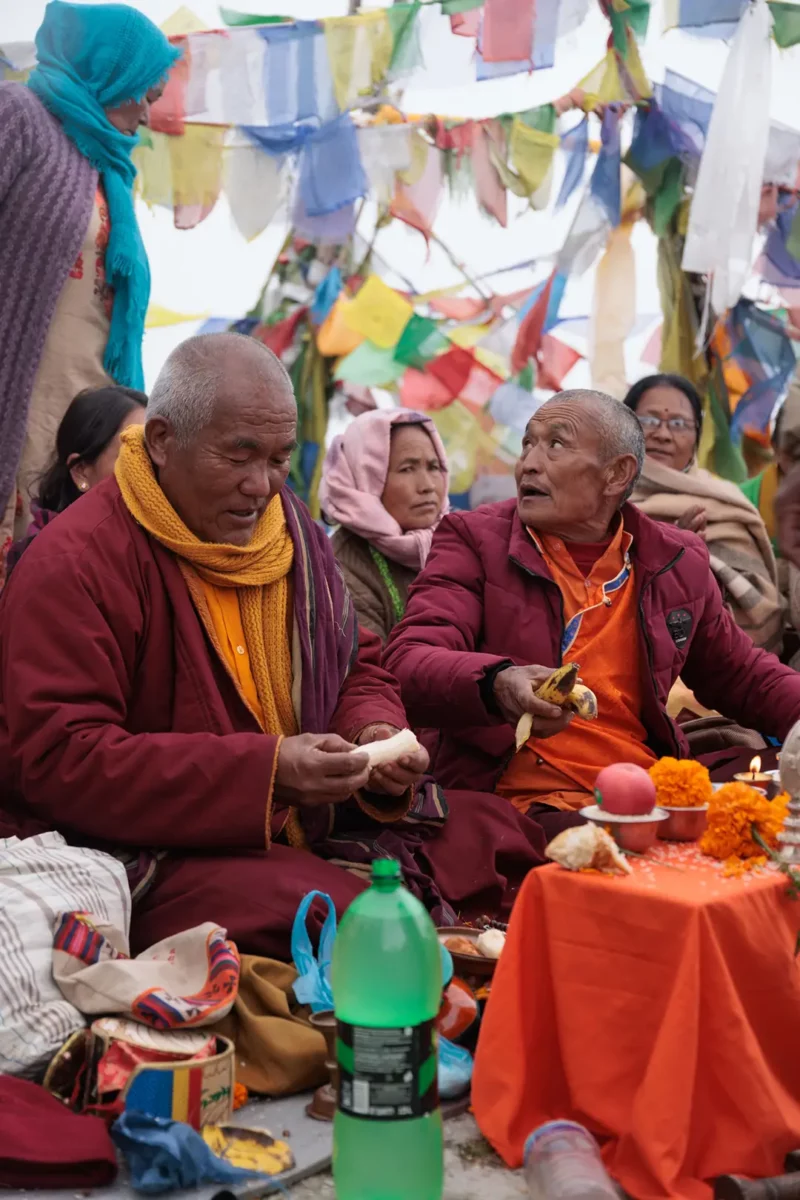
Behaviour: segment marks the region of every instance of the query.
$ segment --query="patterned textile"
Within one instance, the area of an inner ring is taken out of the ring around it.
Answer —
[[[86,1015],[115,1014],[126,1016],[160,1031],[211,1024],[228,1014],[237,996],[239,976],[239,955],[233,943],[226,940],[225,930],[209,922],[164,940],[133,959],[129,957],[127,936],[111,925],[94,920],[84,912],[66,912],[61,915],[54,934],[53,977],[65,998]]]
[[[113,857],[99,851],[68,845],[62,836],[52,831],[22,840],[18,838],[0,839],[0,943],[3,948],[3,967],[0,973],[0,1073],[36,1077],[70,1035],[85,1025],[80,1010],[61,993],[53,978],[53,930],[60,914],[67,908],[92,911],[99,920],[128,933],[131,903],[124,867]]]

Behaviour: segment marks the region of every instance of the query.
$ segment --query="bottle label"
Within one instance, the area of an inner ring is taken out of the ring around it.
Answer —
[[[341,1112],[353,1116],[376,1120],[398,1120],[422,1117],[438,1108],[437,1041],[434,1019],[416,1026],[381,1028],[358,1026],[339,1021],[337,1032],[337,1055],[339,1071],[338,1106]]]

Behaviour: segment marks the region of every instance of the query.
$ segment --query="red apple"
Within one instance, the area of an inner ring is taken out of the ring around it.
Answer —
[[[620,762],[609,766],[600,771],[596,779],[595,790],[597,802],[608,813],[619,815],[643,815],[650,812],[655,806],[656,796],[655,784],[645,769],[632,763]]]

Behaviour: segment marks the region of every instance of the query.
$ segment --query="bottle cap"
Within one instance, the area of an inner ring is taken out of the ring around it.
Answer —
[[[380,858],[373,861],[372,868],[372,881],[401,880],[401,874],[400,865],[397,860],[389,858]]]

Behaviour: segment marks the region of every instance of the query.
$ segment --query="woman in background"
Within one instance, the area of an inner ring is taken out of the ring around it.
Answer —
[[[120,435],[129,425],[143,423],[147,401],[145,393],[114,385],[82,392],[74,398],[63,418],[57,432],[55,457],[40,482],[37,495],[31,502],[31,523],[24,537],[13,544],[8,554],[7,572],[9,576],[24,551],[40,530],[84,493],[113,474],[120,447]]]
[[[333,548],[358,612],[359,622],[385,640],[404,612],[408,589],[427,559],[436,525],[448,509],[448,474],[445,448],[432,420],[421,414],[405,410],[374,410],[361,414],[333,441],[327,453],[320,486],[320,506],[327,522],[341,526],[333,536]]]
[[[702,428],[702,402],[691,382],[679,375],[661,374],[643,378],[630,389],[624,402],[637,416],[644,431],[647,457],[631,501],[653,519],[672,523],[702,536],[708,545],[711,568],[735,622],[749,635],[755,645],[781,654],[783,625],[775,559],[763,519],[734,483],[726,481],[696,466],[696,454]]]
[[[113,383],[135,388],[143,387],[141,347],[150,289],[148,260],[135,215],[132,189],[136,171],[130,155],[178,53],[156,26],[136,9],[120,4],[74,4],[51,0],[36,36],[37,64],[26,83],[0,83],[0,361],[0,588],[9,544],[28,524],[29,485],[42,474],[51,455],[58,426],[73,396],[84,388]]]

